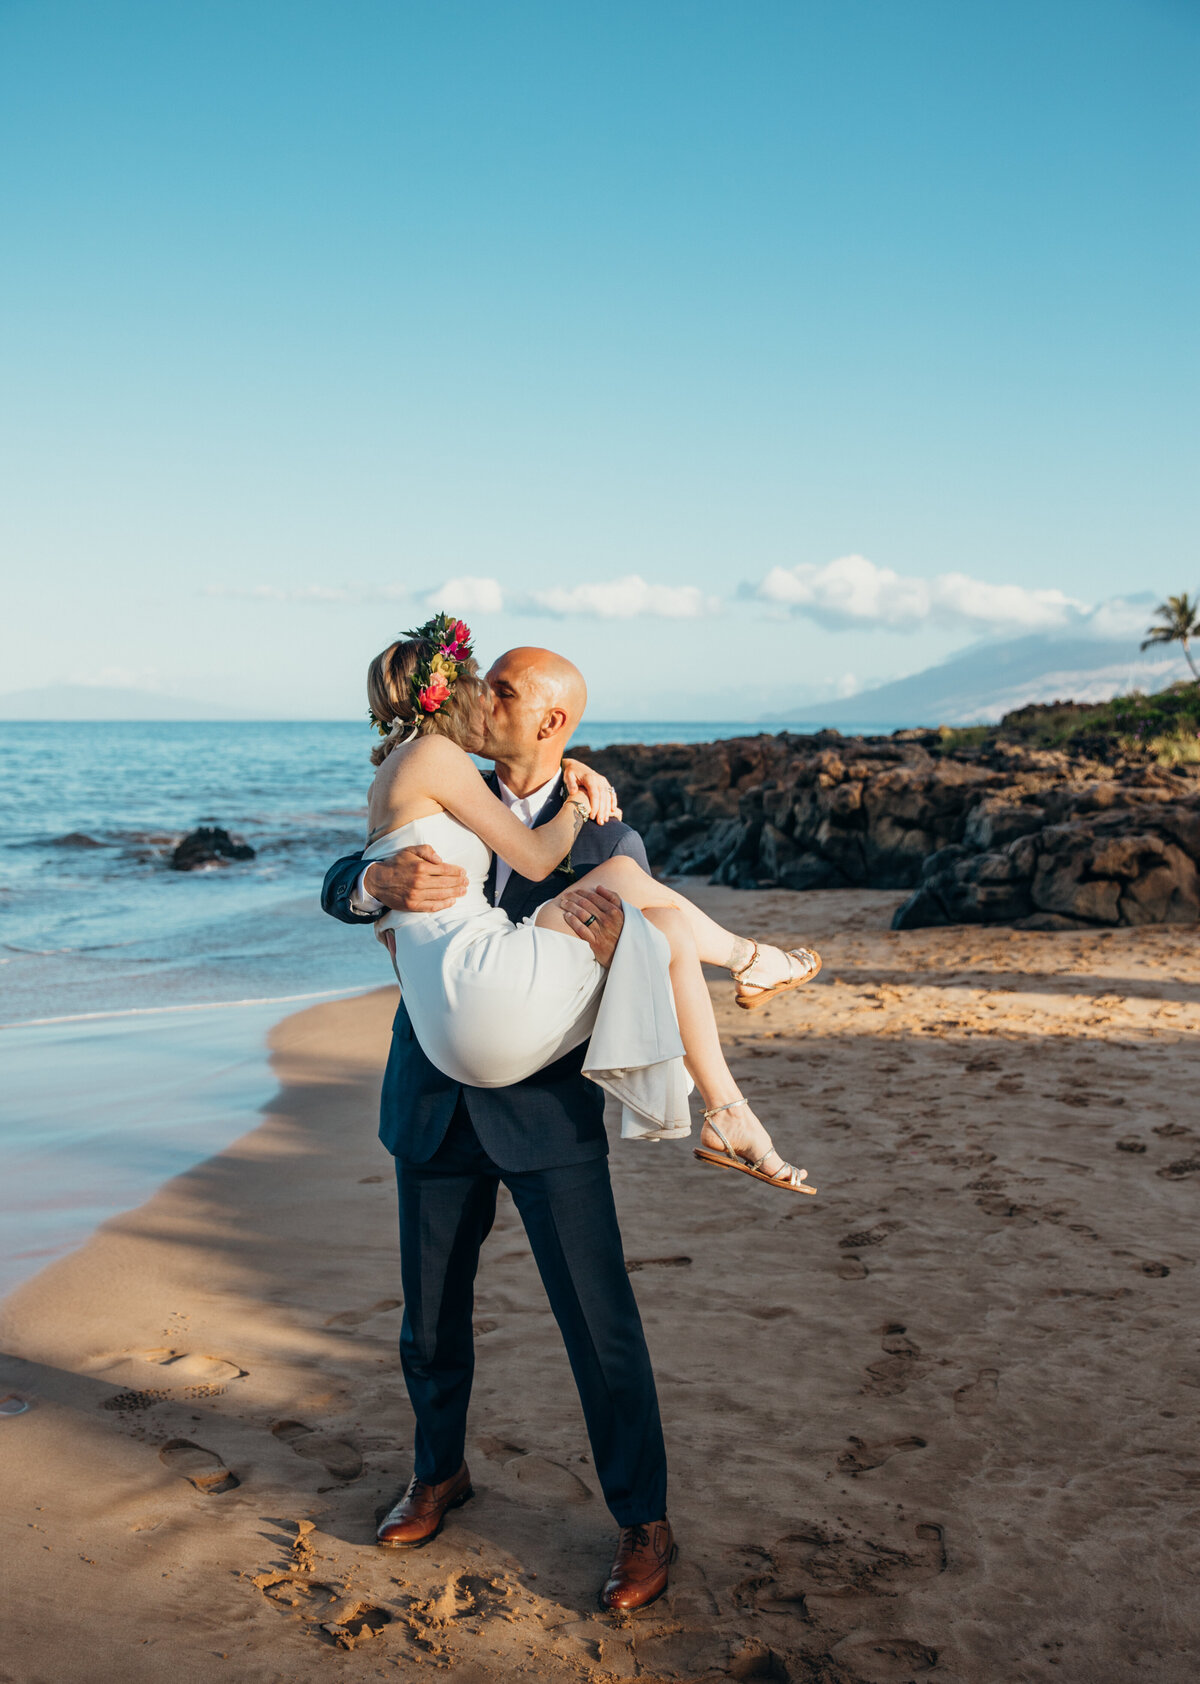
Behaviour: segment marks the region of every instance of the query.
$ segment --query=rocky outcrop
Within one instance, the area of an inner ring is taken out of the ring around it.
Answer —
[[[1148,812],[1121,812],[1046,827],[1001,848],[979,851],[955,844],[932,855],[925,863],[918,889],[895,915],[895,928],[913,928],[939,924],[1000,922],[1041,929],[1165,923],[1193,923],[1200,919],[1200,814],[1195,807],[1165,805]]]
[[[1135,765],[1116,767],[1017,745],[946,749],[938,732],[909,731],[882,738],[840,738],[837,734],[761,736],[700,745],[622,745],[578,753],[618,785],[627,820],[643,833],[652,865],[663,874],[702,874],[734,887],[864,887],[914,890],[896,916],[896,928],[963,922],[1017,923],[1041,928],[1200,920],[1200,768]]]
[[[253,859],[256,853],[252,847],[231,837],[227,831],[219,827],[201,827],[186,835],[172,853],[169,864],[173,870],[187,871]]]

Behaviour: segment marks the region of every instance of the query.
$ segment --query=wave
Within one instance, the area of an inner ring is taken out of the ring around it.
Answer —
[[[250,998],[233,1001],[211,1001],[161,1007],[143,1007],[91,1012],[0,1022],[0,1030],[7,1029],[51,1026],[80,1022],[237,1009],[259,1006],[298,1003],[322,999],[344,998],[375,991],[388,983],[372,982],[348,987],[296,994]]]

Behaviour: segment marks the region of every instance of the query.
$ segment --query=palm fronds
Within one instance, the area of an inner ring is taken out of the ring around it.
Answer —
[[[1159,623],[1148,628],[1147,635],[1139,647],[1144,651],[1152,646],[1179,642],[1185,657],[1195,679],[1200,683],[1200,674],[1190,652],[1190,639],[1200,636],[1200,597],[1194,598],[1185,592],[1169,597],[1155,609],[1155,615]]]

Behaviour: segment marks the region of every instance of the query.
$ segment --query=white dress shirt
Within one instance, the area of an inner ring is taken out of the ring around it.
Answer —
[[[504,803],[527,828],[532,828],[550,796],[558,785],[560,775],[557,771],[548,781],[525,797],[518,797],[497,777],[499,797]],[[350,909],[361,915],[369,915],[386,910],[384,904],[365,890],[364,881],[368,867],[360,873],[349,896]],[[513,870],[508,862],[497,856],[494,904],[498,904]]]
[[[560,773],[556,772],[551,779],[525,797],[518,797],[498,778],[498,790],[501,800],[527,828],[532,828],[550,796],[558,785]],[[494,903],[498,904],[512,872],[512,866],[498,855],[496,861],[496,878]]]

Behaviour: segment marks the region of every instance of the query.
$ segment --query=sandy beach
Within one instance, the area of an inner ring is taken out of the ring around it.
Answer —
[[[4,1301],[1,1382],[33,1406],[1,1421],[6,1614],[0,1676],[4,1684],[130,1684],[450,1676],[459,1684],[505,1679],[765,1679],[801,1684],[1116,1684],[1130,1677],[1179,1684],[1195,1677],[1200,1470],[1193,1430],[1200,1375],[1192,1334],[1200,1181],[1200,961],[1194,930],[1161,928],[1055,933],[965,929],[889,932],[899,893],[722,892],[688,882],[688,893],[750,934],[815,941],[826,959],[819,983],[752,1015],[735,1011],[727,982],[712,985],[735,1071],[785,1150],[806,1166],[820,1196],[800,1200],[694,1164],[688,1145],[613,1144],[611,1162],[628,1254],[659,1380],[681,1557],[667,1598],[632,1620],[601,1615],[594,1602],[616,1534],[598,1493],[568,1366],[511,1202],[504,1195],[477,1286],[478,1366],[468,1453],[478,1495],[424,1551],[384,1552],[372,1544],[375,1515],[408,1479],[411,1419],[395,1353],[400,1307],[392,1163],[375,1140],[377,1097],[394,997],[391,989],[298,1012],[272,1032],[278,1091],[253,1133],[177,1178]]]

